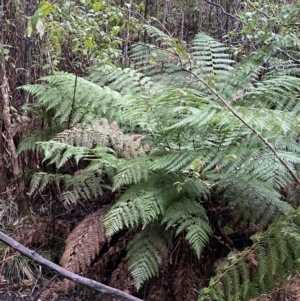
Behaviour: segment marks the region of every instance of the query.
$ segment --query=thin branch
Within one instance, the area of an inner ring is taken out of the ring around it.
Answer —
[[[215,3],[208,0],[206,0],[206,2],[219,8],[220,8],[223,13],[228,16],[234,19],[243,24],[245,24],[242,20],[235,16],[227,12],[226,11],[220,4]]]
[[[278,47],[276,47],[277,50],[282,53],[286,56],[293,61],[297,63],[300,63],[300,60],[295,58],[285,51]]]
[[[46,288],[58,277],[58,274],[55,274],[52,278],[48,280],[44,286],[36,293],[34,297],[32,297],[32,301],[37,301],[38,299]]]
[[[60,275],[77,283],[80,284],[100,293],[111,296],[119,300],[128,301],[143,301],[136,297],[130,295],[120,290],[107,286],[103,284],[87,278],[78,275],[59,266],[48,260],[31,250],[27,248],[2,232],[0,230],[0,240],[34,261],[41,265],[49,268],[55,271]]]

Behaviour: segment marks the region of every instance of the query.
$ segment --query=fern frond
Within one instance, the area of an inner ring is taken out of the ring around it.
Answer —
[[[298,90],[300,79],[296,77],[287,75],[273,77],[265,76],[262,81],[258,82],[255,86],[250,89],[248,93],[244,96],[243,103],[248,103],[252,105],[251,106],[268,108],[287,111],[292,112],[299,112],[299,95]],[[263,96],[263,100],[262,102],[261,96]]]
[[[159,45],[170,47],[170,45],[175,44],[176,40],[167,34],[160,30],[156,27],[147,24],[143,24],[143,27],[144,29],[151,38],[155,39],[155,42],[161,44]]]
[[[106,66],[97,66],[97,68],[92,69],[91,72],[90,79],[95,82],[101,87],[105,86],[109,87],[113,91],[117,91],[123,95],[134,95],[140,93],[150,93],[154,87],[154,83],[151,78],[146,76],[142,73],[137,70],[132,69],[128,68],[113,68],[109,66],[105,65]],[[99,69],[104,71],[100,72],[99,73]]]
[[[214,83],[215,79],[219,80],[228,74],[228,71],[232,69],[231,65],[235,62],[230,59],[227,53],[227,49],[225,45],[219,42],[203,33],[198,33],[195,37],[192,42],[191,52],[191,56],[196,68],[195,71],[198,74],[204,79]]]
[[[152,161],[153,161],[150,165],[150,170],[164,170],[167,172],[176,172],[183,168],[185,168],[191,163],[195,160],[199,158],[199,153],[195,151],[176,151],[172,152],[168,151],[164,152],[156,152],[154,151],[151,155]]]
[[[78,77],[76,83],[76,75],[60,72],[42,78],[43,84],[22,86],[22,88],[30,93],[37,98],[40,106],[44,106],[46,110],[55,109],[54,119],[61,124],[65,124],[69,119],[71,115],[72,119],[72,125],[81,122],[85,123],[93,121],[89,115],[93,115],[96,121],[98,116],[113,115],[113,111],[110,111],[112,102],[121,97],[118,92],[112,90],[108,87],[103,88],[96,84],[83,78]],[[87,114],[88,120],[84,119]],[[74,96],[74,90],[76,90],[75,97]]]
[[[166,228],[176,230],[176,237],[183,232],[187,232],[185,238],[192,248],[196,253],[199,259],[201,254],[202,250],[207,244],[212,233],[212,230],[209,224],[206,212],[204,208],[198,203],[192,200],[185,198],[171,204],[166,211],[161,223],[166,223]]]
[[[166,177],[166,175],[161,174],[157,174],[151,177],[147,182],[143,182],[135,185],[126,190],[125,192],[111,209],[105,219],[105,224],[107,235],[113,235],[125,227],[128,228],[132,228],[141,225],[145,226],[152,222],[156,221],[160,217],[164,215],[166,209],[170,203],[178,199],[179,195],[173,185],[176,180],[172,177]]]
[[[105,168],[104,167],[96,172],[86,172],[85,170],[76,172],[74,176],[69,178],[66,182],[66,190],[59,196],[59,200],[62,201],[65,206],[68,206],[72,204],[76,204],[80,200],[89,200],[94,199],[98,197],[103,194],[103,189],[110,189],[109,185],[104,183],[105,172]]]
[[[267,225],[271,221],[275,220],[284,214],[288,213],[293,208],[281,199],[280,193],[276,191],[272,185],[269,185],[263,181],[256,180],[252,179],[250,182],[246,176],[243,180],[240,176],[238,182],[232,183],[227,189],[224,196],[228,202],[228,206],[235,209],[235,217],[250,221],[252,223],[259,223],[263,226]]]
[[[57,173],[54,174],[42,172],[38,172],[33,175],[33,176],[31,180],[28,194],[31,195],[37,190],[38,190],[42,191],[52,183],[55,183],[58,187],[61,183],[63,184],[71,178],[71,176],[66,174],[66,175],[61,174]]]
[[[119,166],[122,166],[113,180],[114,184],[113,185],[113,191],[115,191],[120,188],[126,186],[139,183],[143,181],[147,181],[149,172],[149,160],[151,159],[142,157],[140,158],[136,158],[127,162],[125,161],[123,165],[119,164]]]
[[[167,245],[168,241],[169,241],[168,237],[172,233],[166,232],[163,228],[155,226],[154,227],[148,226],[136,235],[128,244],[127,249],[127,253],[126,257],[128,261],[129,269],[130,273],[134,280],[135,286],[139,290],[143,283],[153,277],[158,273],[159,267],[162,261],[161,256],[159,252],[160,248],[158,247]]]
[[[40,152],[42,151],[42,147],[41,146],[38,142],[46,141],[52,139],[55,135],[63,130],[62,127],[54,126],[55,127],[51,127],[40,130],[36,130],[32,132],[30,136],[22,140],[19,145],[18,150],[18,155],[22,152],[29,151],[35,151],[35,150]]]
[[[299,210],[295,210],[290,212],[271,225],[266,232],[258,233],[252,237],[253,245],[249,248],[239,253],[231,253],[228,257],[227,261],[217,268],[216,272],[216,276],[211,279],[209,286],[201,291],[202,295],[198,300],[202,301],[206,298],[218,298],[215,300],[239,300],[241,299],[246,300],[257,295],[271,290],[279,283],[286,280],[287,276],[295,270],[295,261],[299,256],[299,250],[296,246],[300,243],[299,229],[300,225],[299,220]],[[278,243],[283,245],[280,248]]]
[[[105,209],[103,208],[86,217],[84,220],[79,223],[67,238],[64,252],[60,260],[60,263],[62,267],[71,271],[78,274],[81,273],[85,273],[87,269],[91,264],[94,259],[99,253],[102,247],[107,241],[103,225],[103,219],[106,213],[108,208]],[[64,280],[66,281],[61,282],[61,286],[68,288],[74,287],[74,283],[69,280]]]
[[[49,164],[51,164],[55,163],[57,165],[57,169],[61,167],[68,161],[72,158],[76,158],[77,163],[78,163],[80,159],[84,158],[85,156],[89,151],[89,149],[85,147],[78,147],[72,146],[52,140],[45,142],[40,142],[39,144],[43,150],[45,155],[44,160],[44,161],[49,160]]]

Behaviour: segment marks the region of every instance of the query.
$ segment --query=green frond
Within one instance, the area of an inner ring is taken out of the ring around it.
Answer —
[[[114,68],[106,65],[104,66],[97,66],[97,68],[94,67],[91,71],[90,79],[97,84],[102,87],[107,86],[113,91],[117,91],[123,95],[132,95],[137,94],[142,92],[147,94],[151,92],[151,91],[155,86],[150,77],[146,76],[142,73],[137,70],[132,69],[128,68]],[[101,72],[98,71],[101,70]]]
[[[42,147],[41,146],[38,142],[46,141],[52,139],[56,133],[63,131],[61,127],[54,126],[52,127],[46,128],[41,130],[37,130],[33,131],[31,135],[20,142],[18,149],[18,155],[22,152],[29,151],[35,151],[35,150],[40,152],[42,151]]]
[[[267,77],[272,76],[279,76],[290,75],[298,77],[300,73],[300,71],[299,64],[290,60],[284,60],[276,57],[272,57],[269,61],[268,71],[266,74]]]
[[[155,226],[148,226],[136,235],[128,244],[127,249],[127,253],[126,257],[128,261],[130,273],[133,278],[136,288],[140,289],[143,283],[151,278],[157,274],[162,260],[161,256],[159,253],[159,246],[166,246],[169,240],[171,233],[167,232],[163,228]]]
[[[155,84],[152,89],[153,92],[160,92],[164,87],[166,88],[171,86],[175,87],[182,87],[186,85],[190,81],[189,75],[183,72],[178,61],[178,56],[173,52],[178,49],[175,44],[172,49],[161,49],[156,47],[152,47],[148,45],[137,45],[132,48],[130,58],[136,68],[141,72],[150,77]]]
[[[75,159],[77,163],[86,156],[89,151],[89,149],[85,147],[80,147],[72,146],[67,144],[52,140],[45,142],[40,142],[39,144],[43,150],[44,152],[44,161],[49,160],[49,164],[51,164],[55,163],[57,165],[57,169],[61,167],[68,161],[72,158],[76,158]]]
[[[43,191],[44,189],[52,183],[55,183],[59,187],[60,183],[64,183],[69,179],[72,177],[69,175],[58,174],[58,173],[53,174],[42,172],[38,172],[33,175],[33,176],[31,180],[28,194],[31,195],[37,190]]]
[[[112,90],[108,87],[103,88],[92,82],[83,78],[77,77],[75,75],[62,72],[58,72],[53,75],[49,75],[42,78],[43,84],[24,86],[22,88],[30,93],[37,98],[40,106],[44,106],[48,112],[51,108],[55,110],[54,119],[60,124],[65,124],[71,116],[71,124],[73,125],[79,122],[85,123],[93,121],[90,117],[91,113],[93,115],[95,120],[97,120],[99,116],[105,116],[107,113],[109,117],[114,114],[111,110],[111,105],[113,101],[121,97],[118,92]],[[88,120],[85,119],[86,113],[89,117]]]
[[[231,65],[235,62],[230,59],[227,53],[227,49],[225,45],[219,42],[203,33],[198,33],[194,38],[192,42],[191,51],[191,56],[196,68],[197,68],[195,72],[200,75],[204,79],[213,82],[220,79],[228,74],[228,70],[232,69]]]
[[[275,220],[284,214],[286,214],[293,208],[288,204],[282,200],[279,192],[275,190],[273,186],[267,184],[266,182],[252,179],[250,181],[248,177],[239,177],[238,180],[231,184],[225,191],[224,197],[227,202],[229,207],[234,208],[236,219],[241,218],[252,223],[259,223],[263,226],[267,225],[271,221]]]
[[[158,43],[163,46],[170,47],[170,45],[174,45],[176,43],[176,39],[175,39],[171,37],[167,34],[155,27],[147,24],[143,24],[143,27],[144,29],[151,38],[155,39],[155,42]]]
[[[195,160],[199,158],[199,153],[195,151],[179,151],[169,152],[165,151],[167,152],[153,152],[151,156],[153,162],[150,165],[150,170],[164,170],[167,172],[176,172],[183,168],[185,168],[189,165]]]
[[[196,253],[198,257],[200,257],[202,250],[207,244],[212,233],[212,230],[209,223],[205,209],[198,203],[192,200],[184,198],[172,203],[169,207],[168,207],[162,220],[162,223],[165,223],[167,229],[174,229],[177,236],[183,232],[186,232],[185,238],[192,248]]]
[[[125,163],[120,166],[122,166],[113,180],[114,184],[113,187],[113,191],[115,191],[125,186],[126,186],[139,183],[143,181],[147,181],[149,172],[149,158],[146,158],[143,157],[139,158],[135,158],[131,160],[123,162]]]
[[[271,225],[265,232],[258,233],[252,237],[253,245],[241,252],[237,252],[229,254],[226,261],[217,268],[216,272],[216,276],[211,279],[209,286],[201,291],[201,297],[197,300],[202,301],[212,296],[219,296],[215,300],[248,300],[262,293],[265,293],[271,290],[281,282],[286,281],[286,277],[293,273],[295,268],[295,261],[300,255],[298,246],[300,241],[299,230],[300,225],[299,220],[299,210],[290,211],[290,212]]]
[[[125,227],[128,228],[132,228],[141,225],[145,226],[152,222],[156,221],[165,214],[165,211],[170,203],[175,201],[179,198],[179,194],[172,184],[177,180],[172,177],[168,177],[164,174],[155,174],[147,182],[143,182],[135,185],[126,190],[124,194],[120,198],[115,205],[112,206],[106,217],[104,222],[106,230],[108,236],[113,235]]]
[[[74,176],[70,178],[66,181],[66,185],[67,189],[59,196],[60,201],[62,201],[66,207],[72,204],[76,204],[80,200],[89,200],[97,198],[103,194],[103,188],[108,189],[110,188],[108,184],[105,184],[103,179],[104,177],[105,170],[101,169],[96,173],[86,172],[85,170],[77,172]]]
[[[286,75],[274,77],[269,77],[265,76],[262,81],[258,82],[255,86],[250,89],[248,93],[244,97],[243,102],[251,104],[251,106],[275,109],[298,113],[300,108],[299,103],[299,97],[298,88],[300,83],[300,79],[297,77]]]

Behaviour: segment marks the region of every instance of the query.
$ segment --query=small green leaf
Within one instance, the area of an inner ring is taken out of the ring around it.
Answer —
[[[42,1],[39,5],[39,10],[40,8],[41,13],[40,17],[44,18],[45,17],[49,14],[52,8],[52,5],[46,1]]]
[[[40,9],[37,9],[34,14],[35,15],[31,16],[30,20],[31,22],[32,30],[35,31],[36,29],[37,24],[39,20],[39,19],[43,13],[44,12]]]
[[[95,2],[94,4],[93,2],[93,10],[96,12],[100,10],[102,8],[103,4],[104,3],[99,2]]]
[[[111,31],[113,36],[117,36],[119,34],[120,30],[120,26],[113,26],[112,30]]]
[[[85,40],[85,43],[88,48],[91,49],[95,48],[95,45],[92,38],[90,36],[89,38]]]

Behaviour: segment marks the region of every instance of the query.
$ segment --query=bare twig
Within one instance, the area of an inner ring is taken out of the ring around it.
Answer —
[[[234,19],[243,24],[245,24],[242,20],[235,16],[227,12],[226,11],[220,4],[215,3],[208,0],[206,0],[206,2],[219,8],[220,8],[223,13],[228,16]]]
[[[48,280],[45,284],[35,295],[32,299],[32,301],[37,301],[40,296],[47,287],[58,277],[58,274],[55,274],[52,278]]]
[[[295,58],[285,51],[278,47],[276,47],[277,50],[282,53],[286,56],[293,61],[297,63],[300,63],[300,60]]]

